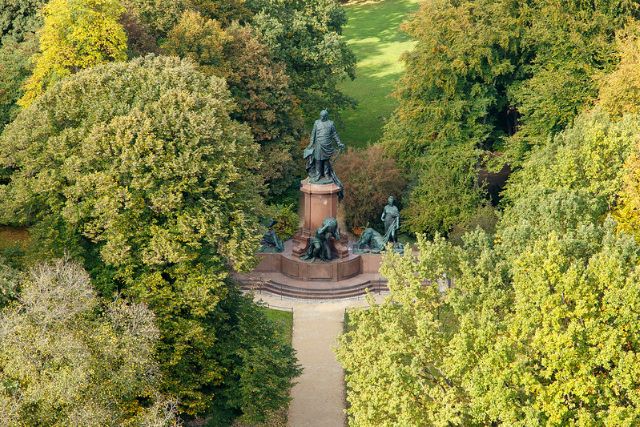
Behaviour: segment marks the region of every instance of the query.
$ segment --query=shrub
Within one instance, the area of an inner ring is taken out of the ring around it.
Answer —
[[[389,196],[393,195],[397,200],[401,198],[406,186],[406,182],[400,170],[396,165],[395,161],[385,155],[381,146],[374,145],[362,150],[349,149],[334,165],[337,174],[343,182],[345,190],[345,197],[343,201],[346,225],[350,229],[369,226],[381,227],[380,216]]]
[[[499,218],[497,210],[491,206],[480,206],[473,215],[467,220],[454,225],[448,236],[451,242],[459,245],[463,243],[463,236],[468,232],[475,231],[478,227],[489,234],[494,234]]]
[[[268,214],[276,223],[274,229],[280,239],[283,241],[290,239],[296,232],[299,226],[300,222],[298,214],[294,209],[294,205],[281,205],[277,204],[268,206],[267,210]]]

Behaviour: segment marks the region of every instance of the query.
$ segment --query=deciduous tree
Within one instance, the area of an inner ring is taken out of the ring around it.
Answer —
[[[180,411],[200,415],[216,405],[245,409],[257,417],[287,390],[275,390],[270,381],[254,393],[270,390],[275,400],[220,402],[225,393],[211,397],[211,389],[231,387],[233,375],[250,367],[235,365],[249,361],[231,356],[250,344],[221,346],[225,332],[240,306],[227,301],[236,292],[228,273],[251,268],[261,235],[259,221],[262,212],[261,181],[259,173],[258,145],[253,142],[249,128],[228,116],[235,106],[223,79],[202,74],[190,60],[151,56],[124,63],[103,64],[80,72],[56,84],[17,116],[0,137],[2,165],[12,167],[8,185],[0,187],[1,199],[13,202],[1,205],[3,216],[32,223],[37,244],[50,256],[64,251],[83,260],[96,279],[96,286],[104,297],[119,291],[134,300],[146,303],[155,312],[161,337],[157,352],[162,373],[162,389],[180,400]],[[280,369],[295,362],[284,352],[274,354],[274,363],[263,369],[288,384],[294,371]],[[265,333],[260,340],[277,339]]]
[[[196,61],[203,72],[225,78],[239,108],[231,114],[234,118],[249,125],[255,141],[260,144],[263,162],[260,171],[268,186],[270,198],[277,198],[292,186],[298,175],[292,155],[298,144],[302,123],[298,100],[293,94],[284,64],[276,60],[258,35],[250,26],[234,24],[225,29],[216,21],[205,17],[196,12],[186,11],[177,25],[171,30],[163,47],[166,52]]]
[[[346,22],[346,14],[343,7],[334,0],[319,0],[284,2],[277,0],[257,0],[249,3],[255,14],[252,19],[252,24],[259,32],[263,40],[278,60],[286,64],[286,71],[290,78],[295,95],[299,98],[306,117],[316,117],[319,111],[324,108],[338,110],[352,105],[353,101],[339,90],[338,83],[347,78],[355,78],[355,57],[341,36],[342,28]]]
[[[0,350],[0,422],[4,425],[75,425],[98,426],[144,425],[167,426],[177,425],[175,404],[161,397],[158,390],[158,368],[153,356],[159,334],[151,311],[142,304],[128,304],[120,299],[104,306],[99,300],[87,274],[80,266],[71,262],[58,261],[36,267],[22,280],[19,300],[1,312]]]
[[[44,24],[39,33],[40,52],[35,58],[35,67],[32,75],[25,84],[25,94],[18,103],[23,106],[27,106],[51,84],[76,71],[105,62],[126,59],[126,35],[119,21],[124,9],[118,0],[51,0],[44,8]]]

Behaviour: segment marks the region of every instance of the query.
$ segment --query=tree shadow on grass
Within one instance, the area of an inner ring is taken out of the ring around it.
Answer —
[[[349,40],[349,44],[357,44],[364,39],[376,38],[380,43],[390,43],[406,41],[410,38],[399,29],[400,25],[409,18],[411,14],[417,10],[417,5],[415,1],[409,0],[388,0],[372,4],[365,4],[350,7],[348,11],[349,20],[344,30],[346,36]]]
[[[344,29],[344,35],[358,60],[356,81],[344,82],[342,89],[359,102],[355,109],[345,113],[340,121],[342,137],[349,145],[363,147],[378,140],[382,134],[382,128],[395,109],[396,101],[390,97],[404,71],[400,63],[399,53],[410,50],[412,42],[409,36],[400,30],[400,24],[410,18],[410,14],[418,10],[417,0],[385,0],[376,2],[367,2],[356,4],[351,3],[347,8],[349,20]]]

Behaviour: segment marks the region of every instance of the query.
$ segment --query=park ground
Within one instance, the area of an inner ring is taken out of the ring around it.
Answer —
[[[418,8],[420,0],[384,0],[380,1],[370,0],[365,1],[353,0],[346,5],[348,21],[343,34],[357,58],[356,80],[343,82],[340,88],[348,95],[357,100],[358,104],[355,109],[342,113],[343,125],[340,131],[342,138],[348,146],[363,147],[375,142],[381,137],[384,125],[396,107],[397,102],[391,95],[404,69],[400,56],[413,47],[414,43],[399,27]]]

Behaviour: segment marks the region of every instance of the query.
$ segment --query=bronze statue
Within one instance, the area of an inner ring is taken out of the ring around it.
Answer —
[[[329,261],[335,258],[334,254],[331,247],[331,239],[340,240],[340,234],[337,222],[335,218],[325,218],[321,226],[316,230],[315,235],[309,238],[309,244],[306,253],[300,257],[303,260],[307,260],[312,261],[318,259],[325,261]]]
[[[398,208],[394,204],[395,200],[393,196],[389,196],[388,203],[384,208],[381,218],[384,224],[385,230],[385,237],[388,241],[393,242],[397,242],[397,232],[399,228],[400,224],[400,216]]]
[[[321,111],[320,115],[320,119],[315,121],[311,135],[309,144],[304,151],[303,157],[306,161],[306,169],[311,183],[327,184],[333,182],[342,189],[342,184],[335,174],[331,165],[331,157],[335,152],[334,143],[338,146],[339,150],[345,149],[345,145],[341,142],[333,122],[328,118],[329,114],[326,109]]]
[[[387,235],[384,236],[372,228],[366,228],[359,239],[354,248],[354,253],[379,253],[385,250],[386,246],[389,241]],[[404,253],[404,246],[397,242],[393,246],[394,252],[400,253]]]
[[[278,222],[272,219],[269,219],[266,225],[268,229],[263,236],[261,243],[261,247],[259,251],[263,253],[283,252],[284,248],[284,244],[277,235],[273,227],[276,223]]]

